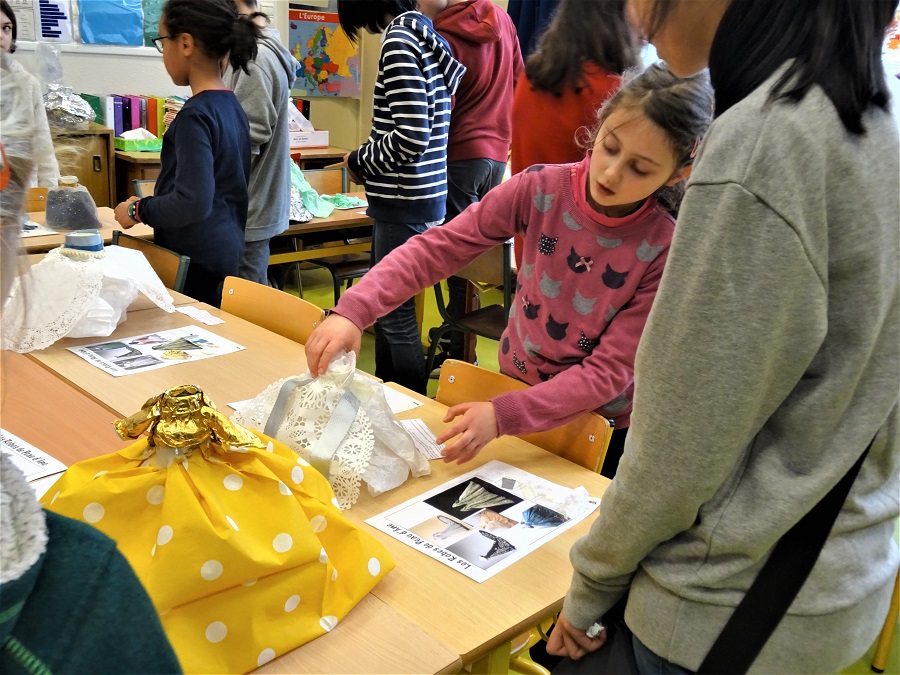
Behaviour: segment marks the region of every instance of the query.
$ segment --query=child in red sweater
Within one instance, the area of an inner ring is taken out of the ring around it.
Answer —
[[[535,386],[481,402],[465,403],[449,408],[445,422],[461,417],[437,439],[442,443],[456,436],[443,452],[445,461],[470,461],[487,442],[501,434],[517,435],[551,429],[593,409],[614,420],[617,431],[610,451],[616,465],[630,416],[635,352],[662,275],[675,223],[669,211],[677,206],[698,145],[712,118],[712,92],[705,74],[688,79],[677,79],[663,64],[656,64],[629,82],[601,109],[594,144],[582,163],[531,167],[494,190],[447,225],[434,228],[391,253],[343,297],[333,313],[314,332],[305,348],[311,373],[320,375],[339,350],[359,350],[361,329],[420,290],[457,271],[486,250],[520,233],[525,239],[524,261],[519,270],[515,304],[501,341],[500,370]]]

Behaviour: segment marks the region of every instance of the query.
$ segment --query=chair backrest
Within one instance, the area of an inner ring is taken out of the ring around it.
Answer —
[[[244,319],[261,327],[304,345],[313,330],[325,318],[323,309],[307,301],[280,290],[236,277],[230,276],[224,280],[221,305],[222,310]]]
[[[590,411],[555,429],[520,436],[526,441],[593,471],[599,471],[602,466],[612,433],[612,427],[608,419]],[[450,406],[473,401],[487,401],[506,392],[527,389],[530,385],[500,373],[487,370],[466,362],[449,359],[442,364],[436,400],[440,403]]]
[[[155,191],[155,186],[156,180],[150,180],[134,179],[132,180],[135,196],[141,198],[151,196],[153,196]]]
[[[475,283],[502,288],[504,296],[503,305],[508,316],[511,301],[512,287],[512,239],[483,253],[454,275],[463,278]]]
[[[170,289],[179,292],[183,290],[190,262],[190,258],[160,246],[150,241],[138,238],[115,230],[112,237],[112,244],[142,252],[165,286]]]
[[[25,209],[26,212],[42,212],[46,210],[46,204],[47,200],[48,188],[44,187],[35,187],[29,189],[27,195]]]
[[[318,194],[331,194],[347,192],[349,188],[348,175],[346,168],[324,168],[315,170],[303,170],[302,172],[305,179]]]

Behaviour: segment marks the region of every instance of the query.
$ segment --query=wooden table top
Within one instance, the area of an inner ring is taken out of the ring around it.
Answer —
[[[290,148],[292,158],[302,161],[318,159],[341,159],[351,150],[336,146],[314,148],[306,147]],[[115,150],[116,158],[129,163],[140,164],[160,164],[160,152],[132,151]]]
[[[65,238],[65,232],[52,234],[19,238],[20,248],[27,253],[36,253],[45,252],[63,245]],[[101,224],[99,231],[103,240],[104,244],[110,244],[112,240],[112,231],[117,230],[122,230],[121,226],[116,222],[113,209],[109,207],[98,207],[97,212],[98,218]],[[145,239],[153,240],[153,229],[142,223],[138,223],[126,232],[130,235]],[[46,225],[46,212],[32,212],[28,214],[29,219],[41,225]]]
[[[306,233],[318,232],[347,227],[355,227],[372,225],[374,220],[365,213],[366,207],[340,210],[336,209],[326,218],[314,218],[306,223],[298,223],[292,222],[287,230],[279,236],[291,235],[296,236]],[[364,191],[343,193],[349,196],[367,199]]]
[[[372,594],[470,663],[560,609],[572,572],[567,553],[576,539],[587,532],[595,516],[589,517],[490,579],[480,584],[383,533],[370,530],[389,550],[397,562],[397,568],[375,588]],[[231,414],[225,404],[255,396],[262,388],[282,377],[304,373],[306,365],[303,346],[202,304],[197,305],[227,320],[224,324],[204,328],[248,348],[243,352],[116,378],[109,375],[64,349],[69,346],[100,341],[93,339],[67,340],[30,356],[106,407],[124,415],[136,412],[144,401],[171,386],[189,382],[199,385],[220,408]],[[574,488],[582,484],[592,496],[600,497],[610,481],[514,437],[504,437],[491,442],[474,460],[461,466],[432,461],[430,476],[409,480],[401,486],[374,499],[364,489],[357,504],[347,513],[357,523],[497,458],[556,483]],[[193,324],[187,316],[151,309],[133,313],[110,339]],[[398,416],[402,418],[420,417],[437,434],[446,427],[442,421],[446,407],[421,396],[424,405]],[[440,612],[425,598],[435,598],[440,589]]]
[[[181,313],[168,314],[157,308],[129,312],[126,320],[107,338],[63,339],[46,349],[28,354],[33,358],[99,403],[124,416],[136,413],[147,399],[177,385],[190,383],[200,386],[216,405],[230,414],[227,403],[254,397],[269,384],[280,378],[304,373],[307,367],[302,345],[207,305],[198,302],[197,307],[226,320],[222,325],[206,326]],[[179,363],[168,367],[116,377],[109,375],[67,350],[68,347],[106,341],[191,325],[196,325],[248,348],[242,351],[200,361]]]
[[[120,450],[133,441],[121,441],[111,423],[120,416],[138,410],[130,403],[122,403],[114,412],[96,401],[104,396],[87,396],[33,358],[12,352],[0,352],[3,373],[0,418],[3,427],[68,465],[84,459]],[[335,630],[278,658],[256,671],[264,673],[454,673],[462,668],[459,655],[374,595],[368,594],[350,613]],[[160,318],[174,319],[170,325],[191,323],[183,314],[169,315],[157,309],[134,313],[146,317],[155,313],[158,327]],[[165,379],[165,384],[151,385],[147,396],[140,394],[135,399],[146,398],[172,384],[190,379]],[[97,384],[119,384],[122,379],[107,376]],[[123,335],[133,333],[120,327]],[[275,343],[285,339],[270,333],[277,339]],[[70,353],[63,355],[82,360]],[[239,325],[235,335],[242,334]],[[230,412],[221,399],[221,406]],[[248,391],[244,397],[257,393]]]

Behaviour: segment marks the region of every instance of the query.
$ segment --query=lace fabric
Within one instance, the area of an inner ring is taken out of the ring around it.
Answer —
[[[270,419],[283,386],[292,380],[300,384],[291,394],[283,416],[274,433],[275,437],[293,449],[302,459],[310,460],[329,422],[348,390],[360,403],[349,428],[331,458],[328,478],[342,508],[350,508],[359,497],[360,485],[364,479],[373,495],[403,483],[410,473],[417,477],[430,471],[426,460],[416,451],[411,438],[390,413],[380,383],[355,373],[355,355],[346,354],[334,360],[326,373],[315,379],[309,377],[281,379],[270,385],[233,415],[232,420],[239,425],[262,430],[272,423]]]
[[[174,311],[173,299],[141,253],[119,247],[106,247],[104,256],[81,259],[72,259],[62,254],[60,249],[53,250],[18,279],[4,312],[1,338],[2,348],[24,353],[45,348],[64,337],[108,336],[122,320],[128,307],[140,291],[158,306],[168,312]]]

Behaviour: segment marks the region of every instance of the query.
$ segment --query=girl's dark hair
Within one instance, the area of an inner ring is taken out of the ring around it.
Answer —
[[[887,110],[889,97],[881,57],[885,31],[897,9],[898,0],[792,0],[788,2],[772,2],[768,0],[731,0],[714,37],[709,60],[710,77],[715,90],[717,117],[759,87],[787,61],[794,59],[774,87],[769,101],[784,99],[799,103],[814,85],[820,86],[835,108],[845,128],[851,133],[865,134],[861,116],[873,105]],[[651,19],[651,35],[662,27],[673,3],[669,0],[656,0]]]
[[[595,145],[602,122],[620,108],[637,109],[666,134],[676,160],[676,170],[692,164],[699,144],[711,123],[713,116],[713,91],[706,70],[689,78],[680,78],[673,74],[663,62],[659,62],[642,71],[638,69],[625,72],[621,88],[604,103],[597,113],[598,122],[589,137],[591,146]],[[671,186],[664,186],[655,193],[660,205],[674,216],[677,212],[684,194],[684,181]]]
[[[384,31],[390,21],[395,17],[405,12],[417,10],[418,4],[417,0],[338,0],[337,6],[340,24],[344,32],[352,42],[357,43],[360,29],[366,29],[374,33],[380,33]]]
[[[162,11],[163,23],[170,36],[190,34],[199,44],[204,53],[211,58],[220,60],[227,55],[231,66],[235,70],[241,69],[248,73],[247,63],[255,59],[257,52],[257,41],[261,36],[261,30],[253,21],[258,17],[269,18],[258,11],[246,16],[238,13],[235,3],[231,0],[167,0]]]
[[[541,37],[536,51],[528,58],[525,71],[529,81],[536,89],[549,92],[558,97],[567,89],[580,90],[584,85],[582,67],[585,62],[595,63],[612,74],[619,74],[639,64],[639,47],[636,36],[624,17],[625,0],[562,0],[550,24]]]
[[[17,28],[17,20],[13,11],[7,0],[0,0],[0,11],[8,17],[12,26],[12,41],[8,52],[13,54],[16,50]]]

